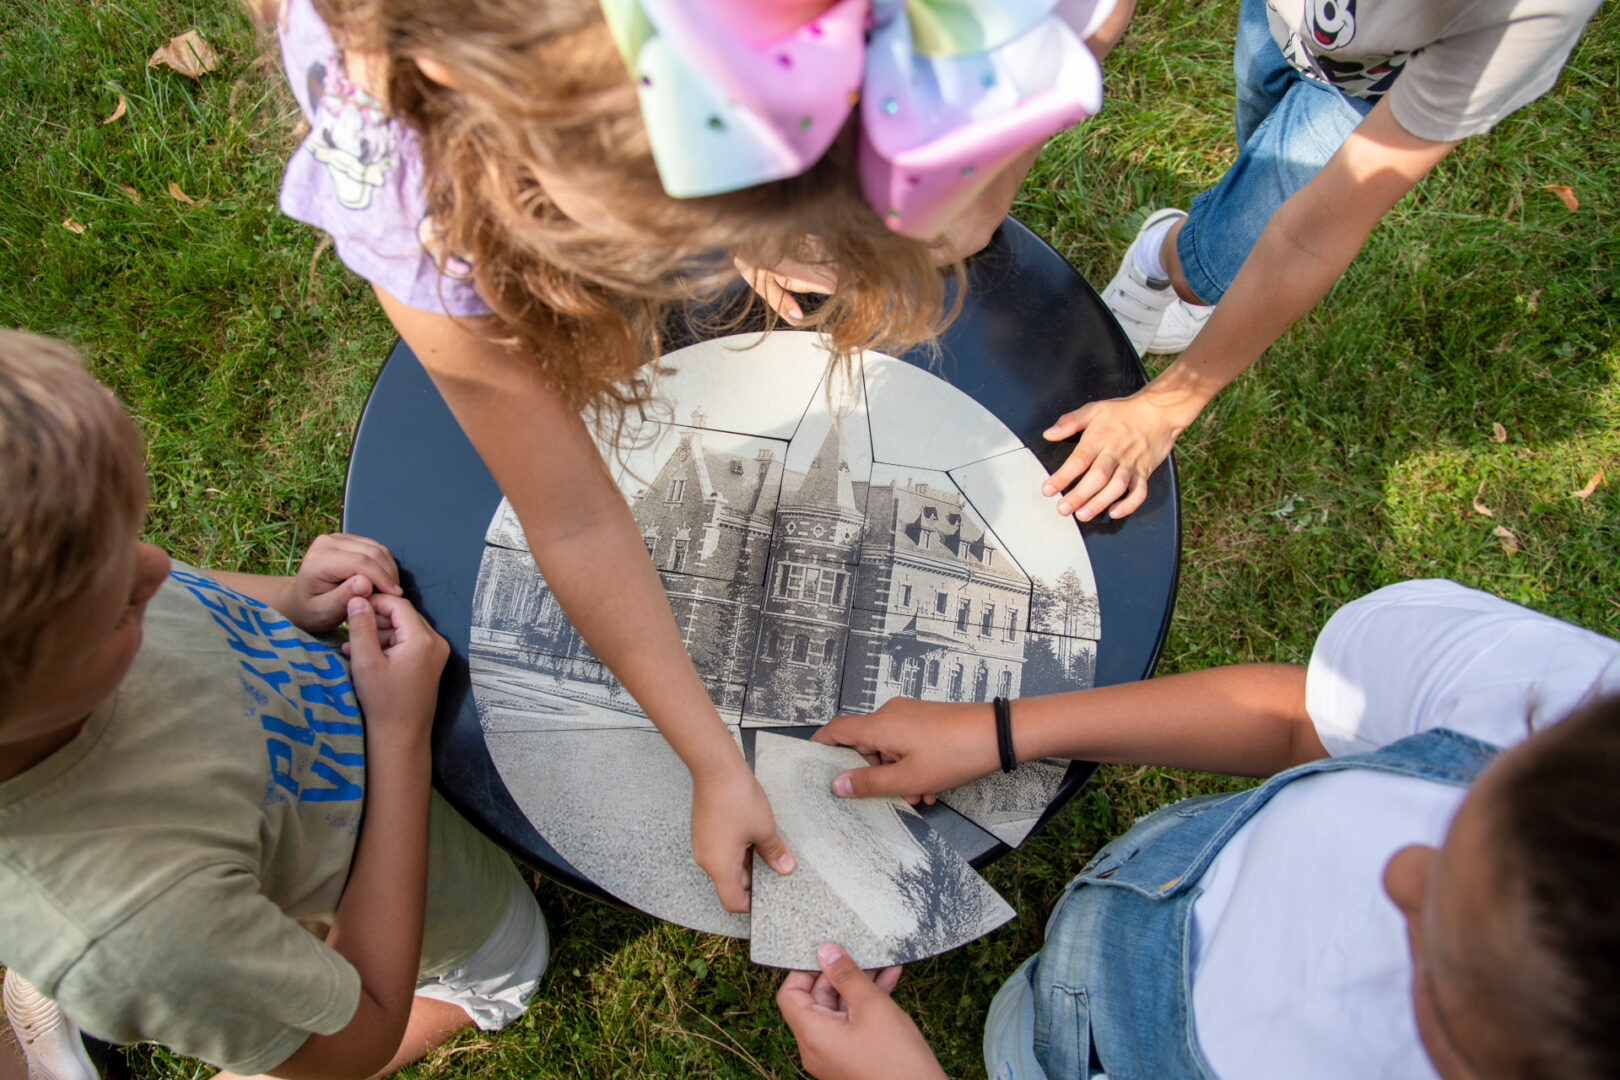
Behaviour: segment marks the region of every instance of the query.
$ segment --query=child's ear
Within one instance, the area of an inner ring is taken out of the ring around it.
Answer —
[[[446,65],[430,57],[415,57],[415,63],[422,74],[435,83],[450,89],[459,89],[457,81]]]

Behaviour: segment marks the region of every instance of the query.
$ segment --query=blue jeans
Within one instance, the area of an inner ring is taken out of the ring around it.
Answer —
[[[1275,210],[1324,166],[1373,104],[1341,93],[1330,85],[1305,76],[1289,65],[1270,34],[1264,0],[1242,0],[1234,58],[1236,82],[1235,125],[1239,157],[1215,186],[1195,196],[1177,239],[1176,252],[1187,284],[1204,304],[1216,304],[1237,274]]]
[[[1199,1047],[1192,1009],[1190,929],[1203,875],[1225,844],[1284,786],[1304,777],[1342,770],[1363,769],[1466,787],[1496,752],[1495,746],[1440,728],[1419,734],[1366,754],[1321,759],[1275,775],[1259,787],[1232,793],[1195,797],[1154,812],[1099,852],[1070,885],[1049,918],[1043,950],[1017,970],[992,1003],[984,1040],[986,1067],[992,1080],[1069,1080],[1107,1073],[1120,1078],[1152,1077],[1156,1080],[1216,1080]]]

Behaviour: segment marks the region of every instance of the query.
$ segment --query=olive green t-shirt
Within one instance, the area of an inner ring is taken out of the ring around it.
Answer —
[[[240,1074],[257,1074],[284,1062],[311,1033],[330,1034],[347,1025],[357,1005],[361,982],[355,968],[321,941],[344,888],[360,825],[366,780],[364,727],[342,654],[302,632],[273,610],[177,563],[146,611],[143,643],[129,675],[71,743],[36,767],[0,785],[0,961],[29,978],[87,1032],[116,1043],[150,1039]],[[509,900],[510,861],[435,794],[431,804],[427,910],[420,968],[425,977],[463,963],[492,934]]]

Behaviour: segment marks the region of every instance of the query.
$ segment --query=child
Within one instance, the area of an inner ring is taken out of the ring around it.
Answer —
[[[65,345],[0,329],[0,964],[35,987],[6,986],[25,1048],[50,1049],[51,1001],[89,1033],[116,1043],[150,1038],[236,1073],[360,1078],[399,1067],[469,1023],[496,1029],[522,1012],[547,959],[546,929],[532,895],[507,858],[431,792],[428,736],[447,646],[401,596],[396,565],[381,544],[344,534],[317,538],[293,578],[195,571],[137,539],[148,496],[135,429],[109,393],[86,374]],[[341,650],[314,637],[348,619],[350,638]]]
[[[274,16],[286,71],[312,131],[289,164],[280,198],[284,211],[331,234],[338,257],[373,284],[384,310],[424,366],[514,509],[538,566],[573,626],[662,731],[693,774],[692,848],[727,910],[746,911],[749,844],[779,873],[793,868],[767,802],[691,666],[643,540],[581,413],[611,432],[625,410],[649,401],[661,330],[685,303],[711,298],[735,279],[734,260],[783,315],[824,331],[839,358],[882,342],[900,346],[932,337],[946,308],[937,262],[986,243],[1044,137],[1099,106],[1100,80],[1092,54],[1116,37],[1131,5],[1089,0],[1010,5],[978,0],[912,27],[904,4],[850,0],[810,4],[565,0],[526,4],[474,0],[285,0]],[[787,288],[828,292],[816,313],[806,316]]]
[[[1341,608],[1320,634],[1308,667],[1241,665],[1014,703],[1012,737],[1019,759],[1051,754],[1272,777],[1252,790],[1191,799],[1151,814],[1089,862],[1048,920],[1045,948],[1016,972],[992,1004],[984,1040],[991,1077],[1298,1077],[1593,1078],[1613,1075],[1620,923],[1613,873],[1619,863],[1620,643],[1446,581],[1414,581],[1386,588]],[[940,1075],[916,1028],[834,948],[823,946],[824,978],[790,975],[777,999],[817,1077]],[[835,777],[839,794],[930,793],[994,770],[999,758],[988,708],[896,701],[868,717],[838,718],[815,737],[854,746],[892,763]]]
[[[1149,476],[1204,405],[1323,297],[1344,272],[1378,221],[1462,139],[1480,134],[1551,88],[1599,0],[1557,0],[1531,5],[1505,0],[1242,0],[1235,54],[1237,159],[1215,187],[1194,197],[1187,212],[1166,208],[1149,216],[1103,296],[1139,352],[1186,352],[1129,398],[1093,402],[1059,418],[1046,436],[1056,441],[1084,432],[1069,458],[1042,488],[1063,514],[1127,516],[1143,502]]]

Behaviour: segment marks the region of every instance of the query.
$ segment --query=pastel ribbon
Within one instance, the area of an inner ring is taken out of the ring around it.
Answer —
[[[1080,37],[1112,7],[1112,0],[1063,0],[1064,16],[1055,0],[601,0],[604,13],[639,92],[641,108],[661,181],[669,195],[683,198],[717,194],[803,173],[825,153],[858,102],[860,110],[860,179],[867,198],[895,231],[928,239],[938,234],[1023,150],[1098,110],[1101,103],[1101,69]]]

